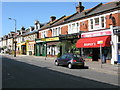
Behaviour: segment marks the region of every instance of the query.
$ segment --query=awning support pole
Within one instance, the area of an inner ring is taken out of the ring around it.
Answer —
[[[101,65],[101,69],[102,67],[102,44],[100,44],[100,53]]]

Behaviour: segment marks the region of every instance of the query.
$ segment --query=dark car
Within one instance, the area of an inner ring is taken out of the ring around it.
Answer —
[[[84,67],[84,63],[85,59],[84,61],[83,58],[78,54],[74,54],[70,53],[72,54],[65,54],[55,60],[55,64],[56,66],[63,65],[67,65],[69,69],[73,68],[73,66],[75,66]]]

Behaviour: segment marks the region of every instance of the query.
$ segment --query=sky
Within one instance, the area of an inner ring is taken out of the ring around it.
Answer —
[[[0,34],[0,37],[7,34],[11,31],[15,31],[14,27],[15,29],[14,21],[12,20],[7,19],[10,18],[16,19],[17,23],[17,30],[21,30],[20,29],[23,25],[25,28],[29,28],[30,26],[34,26],[34,21],[37,20],[41,23],[44,23],[50,21],[50,16],[56,16],[57,19],[63,16],[64,15],[68,16],[75,13],[76,12],[76,8],[75,7],[77,6],[78,2],[2,2],[2,34]],[[100,3],[100,2],[82,2],[82,4],[85,8],[86,9],[92,8],[93,7]],[[101,2],[103,3],[108,3],[106,2]]]

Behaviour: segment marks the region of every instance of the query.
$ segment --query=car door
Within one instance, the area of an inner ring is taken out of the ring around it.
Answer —
[[[66,64],[68,64],[68,62],[72,59],[72,55],[70,54],[68,54],[66,60]]]
[[[60,59],[59,63],[63,65],[65,65],[65,60],[67,56],[66,53],[64,56],[63,54],[60,58]]]

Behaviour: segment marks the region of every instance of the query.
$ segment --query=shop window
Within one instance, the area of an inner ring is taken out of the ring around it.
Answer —
[[[94,21],[95,19],[95,25],[99,25],[99,18],[95,18]]]

